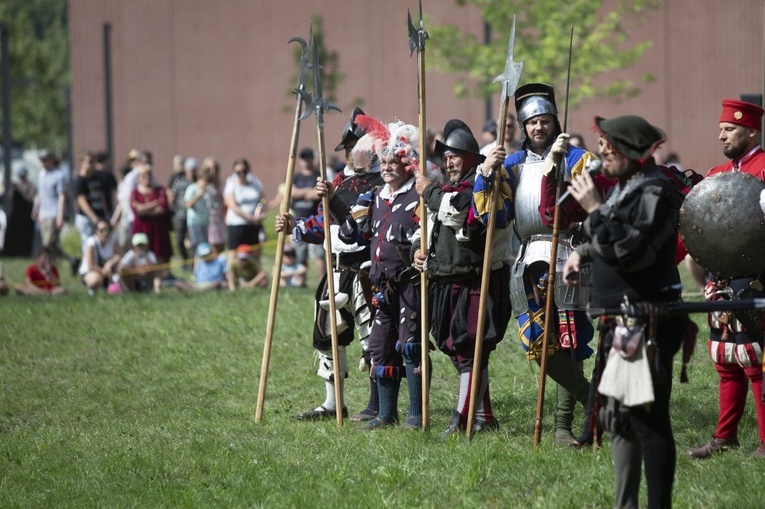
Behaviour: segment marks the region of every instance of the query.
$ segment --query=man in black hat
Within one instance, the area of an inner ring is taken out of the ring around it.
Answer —
[[[425,200],[430,235],[428,253],[421,252],[419,239],[414,241],[411,249],[415,266],[420,270],[426,270],[430,280],[430,328],[440,350],[449,356],[460,377],[458,402],[445,436],[464,430],[467,424],[478,315],[486,236],[482,215],[488,207],[485,193],[506,155],[504,146],[497,146],[485,157],[479,153],[479,146],[470,129],[464,122],[455,119],[447,122],[443,130],[443,141],[436,141],[435,161],[443,168],[447,182],[442,185],[419,173],[416,178],[416,190]],[[474,431],[496,430],[499,426],[491,410],[488,371],[489,355],[503,338],[510,316],[510,305],[508,295],[510,251],[509,232],[511,205],[506,172],[502,171],[503,207],[497,207],[497,229],[494,236],[491,272],[480,379],[476,398]],[[482,174],[475,170],[482,163]]]
[[[563,269],[568,281],[575,284],[584,264],[592,264],[592,306],[617,308],[626,296],[631,302],[671,302],[679,299],[681,287],[675,259],[680,200],[673,185],[656,164],[652,154],[665,139],[665,133],[638,116],[625,116],[607,120],[596,116],[595,128],[600,135],[598,143],[604,174],[618,182],[604,201],[589,174],[585,172],[573,180],[570,187],[572,195],[589,215],[583,224],[587,240],[572,252]],[[686,317],[675,315],[649,324],[641,317],[603,316],[599,325],[605,354],[609,348],[608,362],[597,390],[609,398],[599,414],[604,430],[611,432],[616,482],[615,507],[637,507],[641,473],[641,459],[645,466],[649,508],[670,507],[676,460],[676,451],[669,413],[673,357],[679,348],[685,331]],[[631,337],[634,343],[624,342]]]
[[[346,243],[338,237],[339,225],[346,216],[338,217],[333,210],[346,210],[364,193],[383,183],[376,160],[371,160],[368,165],[355,164],[351,151],[364,134],[356,119],[364,114],[360,108],[355,108],[342,133],[341,143],[335,149],[345,151],[347,164],[345,170],[336,176],[333,183],[335,191],[330,204],[333,211],[324,211],[321,206],[315,215],[296,219],[290,214],[278,215],[276,219],[276,231],[292,231],[293,243],[323,244],[325,237],[324,213],[334,213],[330,227],[334,267],[328,267],[328,273],[321,279],[316,293],[315,316],[313,339],[319,366],[317,373],[325,382],[326,396],[324,402],[313,409],[297,414],[296,419],[309,421],[335,417],[337,405],[341,405],[343,415],[347,417],[347,409],[342,401],[335,401],[333,359],[328,311],[329,307],[326,277],[331,276],[335,278],[335,298],[338,320],[337,324],[339,347],[339,371],[347,378],[348,370],[346,348],[354,339],[354,324],[364,351],[362,362],[368,371],[370,357],[367,342],[370,333],[371,317],[369,305],[372,297],[368,271],[371,264],[369,244]],[[366,408],[350,418],[356,421],[370,420],[377,416],[379,408],[377,389],[374,379],[370,378],[370,397]]]
[[[518,320],[520,339],[529,359],[541,362],[543,334],[547,319],[552,320],[547,355],[546,372],[557,384],[554,436],[556,442],[578,446],[592,441],[587,424],[578,441],[573,438],[572,426],[576,401],[587,407],[589,384],[583,373],[583,361],[593,353],[588,344],[593,338],[594,330],[584,310],[588,302],[587,290],[559,291],[566,286],[560,277],[556,278],[556,288],[548,289],[547,284],[552,245],[552,230],[555,206],[555,195],[559,173],[566,180],[581,173],[596,159],[595,155],[580,148],[568,146],[568,133],[562,133],[553,87],[542,83],[531,83],[518,88],[515,95],[515,105],[521,130],[522,150],[511,154],[504,162],[504,167],[517,176],[515,208],[515,231],[519,237],[512,239],[520,245],[511,275],[511,296],[513,311]],[[558,260],[565,260],[572,247],[572,227],[587,216],[574,200],[570,200],[561,208],[558,242]],[[550,317],[545,316],[548,291],[555,291],[555,304]],[[560,266],[552,269],[560,271]]]

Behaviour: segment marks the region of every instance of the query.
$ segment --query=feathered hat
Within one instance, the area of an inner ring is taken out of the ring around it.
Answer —
[[[354,120],[366,134],[362,137],[352,151],[354,162],[362,165],[366,162],[372,162],[367,160],[371,152],[378,156],[395,155],[406,165],[406,169],[411,172],[419,167],[419,155],[416,149],[419,138],[419,130],[416,126],[399,121],[386,125],[374,117],[359,114]]]

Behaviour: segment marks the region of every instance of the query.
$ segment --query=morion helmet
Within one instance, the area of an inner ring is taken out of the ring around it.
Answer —
[[[354,122],[357,115],[363,115],[364,111],[357,106],[353,111],[349,120],[346,124],[342,132],[341,141],[335,149],[336,152],[344,150],[348,144],[351,144],[359,140],[364,134],[361,128]]]
[[[525,123],[532,118],[544,114],[551,114],[555,119],[556,127],[558,132],[561,132],[560,124],[557,117],[558,112],[555,100],[555,96],[553,87],[549,85],[541,83],[529,83],[517,89],[515,96],[515,105],[519,124],[521,125],[521,141],[524,146],[526,145],[526,138]]]
[[[443,162],[442,157],[446,151],[450,151],[458,153],[470,153],[478,156],[478,163],[482,163],[485,159],[485,156],[481,155],[478,143],[469,127],[462,120],[452,119],[447,122],[443,130],[443,141],[437,140],[435,145],[434,154],[435,161],[439,166],[443,167]]]

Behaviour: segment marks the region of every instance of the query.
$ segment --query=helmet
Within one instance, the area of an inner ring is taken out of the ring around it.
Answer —
[[[519,122],[523,125],[528,120],[533,117],[544,114],[550,114],[557,117],[558,112],[556,107],[554,89],[549,85],[541,83],[530,83],[517,89],[515,96],[515,104]]]
[[[363,115],[364,111],[357,106],[353,111],[349,120],[346,124],[342,132],[341,141],[335,149],[336,152],[345,150],[347,145],[352,144],[359,140],[364,134],[361,128],[354,122],[357,115]]]
[[[443,130],[443,142],[437,139],[434,151],[434,158],[439,165],[443,166],[442,156],[447,150],[459,153],[469,153],[477,155],[479,164],[485,160],[485,156],[481,155],[478,143],[469,127],[462,120],[452,119],[447,122]]]
[[[515,104],[518,120],[521,126],[521,142],[525,148],[526,142],[526,138],[525,123],[532,118],[544,114],[549,114],[554,117],[557,131],[560,132],[560,124],[557,118],[558,111],[556,106],[554,90],[552,86],[541,83],[529,83],[517,89],[515,96]]]

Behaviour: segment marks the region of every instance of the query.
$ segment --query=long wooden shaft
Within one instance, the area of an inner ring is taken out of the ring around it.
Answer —
[[[499,198],[499,186],[501,179],[501,167],[495,168],[491,188],[489,192],[489,207],[482,272],[476,338],[470,387],[469,405],[466,435],[469,441],[472,437],[473,424],[475,419],[476,398],[478,390],[481,384],[481,371],[483,343],[485,336],[485,329],[490,279],[493,254],[493,241],[496,224],[496,218],[497,202]],[[510,99],[509,96],[504,98],[500,108],[497,143],[502,143],[504,139],[506,116]]]
[[[557,251],[559,240],[559,228],[561,212],[561,206],[557,204],[561,191],[564,178],[562,172],[558,177],[558,183],[556,193],[556,204],[554,215],[551,249],[546,292],[545,315],[545,323],[543,331],[541,356],[534,430],[534,447],[538,446],[541,440],[542,422],[544,403],[549,338],[551,333],[551,327],[554,320],[552,316],[554,305],[555,279],[557,264]]]
[[[267,383],[276,312],[279,293],[284,246],[287,232],[281,231],[278,236],[277,246],[269,305],[266,334],[265,339],[255,416],[255,423],[261,423]],[[299,135],[300,123],[299,118],[302,113],[302,99],[298,93],[289,154],[283,198],[280,213],[284,214],[288,212],[290,205],[294,172]]]
[[[422,408],[422,428],[426,429],[429,425],[429,390],[430,374],[429,351],[429,323],[428,282],[427,275],[424,270],[420,275],[420,316],[421,338]],[[418,53],[418,79],[419,131],[420,135],[419,142],[419,170],[422,175],[427,175],[427,145],[425,67],[424,49]],[[420,231],[421,239],[420,248],[422,253],[427,253],[429,248],[428,214],[424,198],[420,197],[420,208],[422,215],[420,219]]]
[[[327,283],[329,306],[329,316],[331,331],[331,340],[333,363],[334,386],[336,405],[336,415],[338,427],[343,427],[342,407],[344,406],[342,385],[344,381],[344,373],[340,374],[339,357],[339,350],[337,326],[334,275],[332,262],[331,233],[330,229],[331,221],[331,215],[329,201],[329,197],[325,194],[322,198],[324,229],[325,262],[327,269]],[[327,179],[326,163],[324,151],[324,139],[323,122],[317,122],[318,149],[319,153],[320,173],[322,181]]]
[[[551,331],[552,316],[555,290],[555,277],[557,266],[557,251],[559,239],[559,228],[561,209],[559,202],[565,176],[563,171],[558,172],[556,167],[558,173],[552,237],[545,310],[545,324],[543,333],[537,401],[534,431],[534,447],[538,446],[541,440],[542,422],[546,376],[547,358],[547,347]],[[570,92],[570,78],[573,46],[574,26],[571,27],[568,61],[563,131],[567,132],[568,107]]]

